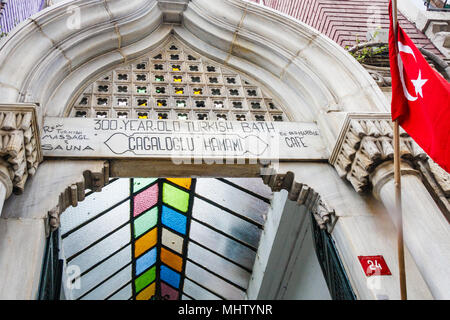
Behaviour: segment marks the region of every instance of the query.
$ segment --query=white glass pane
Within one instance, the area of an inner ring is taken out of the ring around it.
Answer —
[[[206,223],[211,226],[229,235],[250,245],[257,249],[262,230],[255,225],[231,214],[199,198],[195,198],[193,208],[193,218]]]
[[[96,192],[86,197],[84,201],[80,202],[77,207],[69,207],[61,214],[61,234],[63,235],[77,226],[121,201],[129,196],[130,190],[129,179],[118,179],[103,188],[101,192]]]
[[[188,279],[185,279],[184,284],[183,291],[194,299],[197,300],[220,300],[222,299],[204,289],[194,283]]]
[[[269,200],[273,198],[273,193],[270,187],[264,184],[263,180],[260,178],[227,178],[224,180],[226,180],[241,187],[259,195]]]
[[[109,298],[108,300],[127,300],[132,297],[132,287],[131,283]]]
[[[90,248],[78,256],[73,259],[70,264],[79,266],[82,273],[98,262],[104,259],[116,251],[130,242],[130,226],[131,225],[127,224],[116,232],[110,236],[104,239],[94,246]]]
[[[239,300],[244,299],[245,292],[241,290],[221,279],[209,272],[196,265],[189,261],[186,264],[186,276],[196,282],[200,284],[204,287],[218,294],[224,298],[228,300]]]
[[[67,258],[83,249],[128,221],[130,218],[130,201],[127,201],[122,204],[114,208],[100,217],[94,220],[63,239],[64,249]]]
[[[80,289],[72,290],[74,298],[78,298],[79,297],[103,281],[114,273],[122,267],[131,261],[131,245],[127,246],[108,259],[81,277],[80,282]]]
[[[107,298],[111,294],[126,283],[131,279],[132,266],[130,265],[124,269],[107,281],[101,285],[81,299],[84,300],[103,300]]]
[[[190,228],[190,239],[191,239],[197,242],[219,254],[231,260],[248,269],[252,269],[256,253],[256,252],[229,238],[214,231],[209,228],[192,220]]]
[[[196,194],[204,197],[224,207],[244,216],[246,216],[262,225],[266,219],[264,218],[267,213],[269,206],[269,204],[260,199],[216,179],[210,178],[198,179],[196,186]]]
[[[207,269],[214,272],[219,275],[245,289],[247,288],[249,279],[251,274],[245,270],[234,264],[225,260],[212,252],[201,247],[189,241],[188,250],[188,258],[203,266]],[[189,294],[188,292],[185,293]]]

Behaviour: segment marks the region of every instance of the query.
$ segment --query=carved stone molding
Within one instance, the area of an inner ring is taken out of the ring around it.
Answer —
[[[394,155],[393,136],[393,125],[391,121],[391,114],[386,114],[375,113],[373,114],[348,114],[329,161],[336,169],[340,177],[348,180],[357,192],[361,193],[367,190],[371,187],[370,180],[370,174],[374,171],[377,166],[386,161],[392,160]],[[413,163],[427,158],[426,153],[408,136],[406,132],[400,129],[400,155],[403,160],[407,160]]]
[[[0,147],[1,165],[7,169],[14,193],[19,194],[23,192],[25,183],[29,177],[34,175],[39,164],[43,159],[40,141],[38,125],[35,105],[27,104],[0,104]],[[2,181],[8,183],[4,178]]]
[[[316,221],[321,229],[325,229],[330,233],[331,233],[337,220],[337,216],[335,215],[335,211],[330,209],[316,191],[307,185],[295,181],[294,173],[288,172],[285,174],[277,174],[275,169],[271,168],[268,168],[269,172],[263,176],[262,176],[264,183],[270,187],[273,192],[278,192],[282,190],[288,190],[288,199],[295,202],[299,205],[304,205],[307,212],[311,212]]]
[[[313,212],[313,216],[315,219],[320,228],[321,229],[325,229],[330,233],[331,233],[337,221],[337,217],[334,210],[329,208],[329,206],[321,199],[320,199],[316,208],[314,208]]]
[[[158,0],[158,5],[160,9],[163,13],[164,22],[171,23],[181,23],[182,17],[182,15],[186,8],[190,0]]]
[[[88,170],[83,172],[83,178],[79,181],[75,182],[64,189],[59,195],[58,204],[48,212],[48,222],[49,228],[48,232],[56,230],[60,225],[60,215],[70,206],[76,207],[80,201],[85,200],[85,190],[89,189],[95,192],[101,192],[103,187],[108,184],[110,175],[109,170],[110,172],[109,162],[105,162],[103,168],[97,172],[95,172]]]

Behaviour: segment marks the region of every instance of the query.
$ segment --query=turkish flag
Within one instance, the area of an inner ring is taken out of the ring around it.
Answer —
[[[440,166],[446,171],[450,173],[450,84],[437,72],[431,67],[401,27],[397,24],[397,40],[394,35],[392,16],[392,4],[390,0],[389,7],[390,22],[389,41],[389,54],[392,83],[392,97],[391,106],[392,120],[398,120],[400,125],[425,152]]]

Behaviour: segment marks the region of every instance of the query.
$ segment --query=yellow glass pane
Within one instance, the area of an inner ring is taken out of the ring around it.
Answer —
[[[162,262],[170,267],[175,270],[181,272],[182,270],[182,265],[183,261],[181,257],[169,251],[164,248],[161,248],[161,255],[160,257]]]
[[[148,119],[148,116],[144,115],[146,116],[138,116],[139,119]]]
[[[182,78],[174,78],[174,82],[182,82]]]
[[[184,92],[184,90],[180,89],[178,90],[176,90],[175,93],[178,94],[183,94]]]
[[[157,228],[154,228],[136,241],[135,244],[135,257],[138,257],[143,253],[152,247],[156,245],[157,241]]]
[[[180,68],[176,67],[172,67],[172,70],[175,71],[180,71]]]
[[[153,282],[153,283],[143,290],[136,296],[136,300],[148,300],[155,295],[155,282]]]
[[[194,94],[196,95],[200,95],[202,93],[201,90],[194,90]]]
[[[166,179],[168,180],[187,189],[191,189],[190,188],[192,182],[192,179],[190,178],[170,178]]]

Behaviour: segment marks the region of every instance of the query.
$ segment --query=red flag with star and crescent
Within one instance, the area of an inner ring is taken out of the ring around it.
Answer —
[[[392,84],[392,98],[391,105],[392,121],[398,119],[400,125],[411,137],[441,168],[450,173],[450,84],[436,71],[430,66],[420,52],[400,26],[397,24],[397,40],[394,36],[392,14],[392,4],[390,0],[389,7],[390,22],[389,41],[389,54]]]

